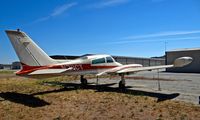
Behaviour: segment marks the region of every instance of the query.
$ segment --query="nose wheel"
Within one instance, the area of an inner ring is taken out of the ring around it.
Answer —
[[[80,81],[82,85],[87,85],[87,79],[83,77],[85,76],[81,75]]]

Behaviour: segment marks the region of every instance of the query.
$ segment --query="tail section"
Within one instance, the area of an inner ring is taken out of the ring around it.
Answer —
[[[18,30],[17,31],[13,30],[6,30],[6,32],[18,56],[21,63],[30,66],[44,66],[53,64],[57,63],[56,61],[51,58],[38,46],[37,45],[30,37],[23,32]]]

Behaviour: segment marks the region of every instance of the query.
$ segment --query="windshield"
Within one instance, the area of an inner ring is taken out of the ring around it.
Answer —
[[[108,63],[113,63],[115,61],[111,58],[113,57],[106,57],[107,64]]]

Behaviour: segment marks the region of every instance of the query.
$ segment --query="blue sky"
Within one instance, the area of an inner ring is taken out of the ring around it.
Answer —
[[[168,50],[180,48],[195,48],[200,47],[200,0],[0,0],[0,63],[9,63],[18,59],[4,31],[7,29],[15,29],[19,28],[26,33],[49,55],[80,55],[88,53],[101,54],[101,53],[115,55],[127,56],[144,57],[159,56],[164,55],[165,47],[165,42]]]

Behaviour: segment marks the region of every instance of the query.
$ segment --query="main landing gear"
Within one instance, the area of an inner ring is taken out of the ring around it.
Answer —
[[[85,76],[81,75],[80,80],[81,84],[83,85],[87,85],[87,79],[83,77]]]
[[[121,89],[125,89],[125,81],[124,74],[119,75],[121,76],[121,79],[119,83],[119,88]],[[85,79],[83,75],[81,75],[80,79],[81,85],[86,86],[88,83],[86,77]],[[98,84],[98,76],[97,78],[97,86]]]
[[[121,77],[121,81],[119,83],[119,88],[121,89],[125,89],[125,81],[124,74],[120,75]]]

